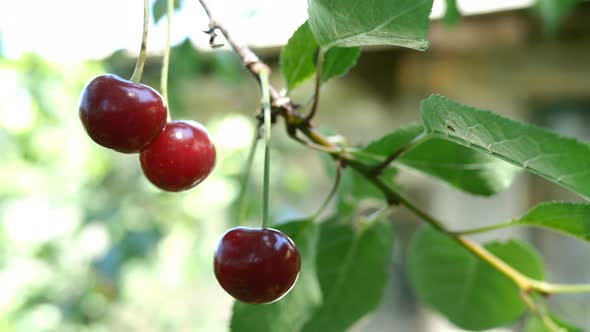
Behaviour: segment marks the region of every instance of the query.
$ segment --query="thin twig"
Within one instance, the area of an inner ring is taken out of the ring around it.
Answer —
[[[259,76],[262,69],[268,66],[262,61],[259,58],[251,49],[244,45],[242,45],[232,38],[228,30],[216,20],[212,14],[211,10],[205,0],[198,0],[205,11],[210,20],[209,25],[210,30],[209,34],[217,30],[222,34],[235,53],[239,55],[249,72],[259,81]],[[271,104],[275,104],[275,100],[280,99],[281,96],[277,89],[270,85]]]
[[[470,235],[483,233],[501,229],[509,227],[519,225],[514,222],[510,221],[511,222],[508,222],[486,226],[471,229],[459,231],[450,232],[456,235]]]

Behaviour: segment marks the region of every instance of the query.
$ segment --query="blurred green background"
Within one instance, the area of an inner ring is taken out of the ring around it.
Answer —
[[[173,49],[170,79],[170,107],[173,118],[197,120],[205,124],[212,135],[219,158],[213,173],[195,189],[182,193],[167,193],[157,190],[142,176],[137,155],[122,155],[94,144],[86,135],[77,115],[79,92],[92,77],[109,71],[127,78],[133,69],[135,58],[120,51],[101,61],[62,65],[50,61],[37,54],[27,54],[17,59],[0,59],[0,331],[226,331],[232,299],[216,284],[212,269],[212,257],[218,238],[230,227],[238,224],[237,198],[240,188],[240,179],[254,131],[254,115],[259,102],[258,88],[246,75],[236,57],[227,51],[201,56],[187,40]],[[313,182],[320,189],[325,177],[320,170],[309,174],[302,166],[321,165],[317,155],[303,150],[288,141],[277,131],[274,143],[272,197],[274,220],[306,216],[316,207],[316,197],[323,197],[324,192],[305,196]],[[262,150],[255,159],[250,187],[247,223],[252,226],[260,224],[262,189]],[[159,88],[160,56],[149,59],[143,82]]]
[[[138,331],[227,331],[232,300],[216,283],[211,266],[216,241],[226,229],[238,223],[238,198],[240,178],[254,129],[254,116],[259,104],[258,87],[228,50],[213,52],[198,50],[186,39],[173,48],[170,78],[170,105],[172,118],[198,120],[207,126],[215,142],[219,159],[213,174],[195,189],[184,193],[163,193],[143,179],[136,155],[122,155],[97,146],[85,135],[77,114],[79,92],[90,79],[107,71],[129,78],[135,62],[134,55],[118,50],[102,60],[60,63],[33,52],[13,57],[0,57],[0,332]],[[539,19],[527,9],[468,17],[453,29],[437,21],[431,29],[432,48],[426,53],[391,48],[367,50],[349,76],[329,83],[324,90],[318,122],[325,128],[344,134],[352,144],[364,144],[405,123],[418,120],[418,102],[432,93],[440,93],[464,102],[558,130],[567,135],[588,139],[590,100],[590,8],[586,2],[570,15],[554,38],[548,38]],[[400,178],[409,193],[442,218],[454,222],[457,228],[506,220],[542,199],[572,199],[571,195],[525,174],[508,192],[488,201],[457,193],[432,180],[409,172]],[[291,142],[277,125],[273,138],[271,204],[275,223],[312,214],[332,186],[322,157]],[[447,331],[438,317],[416,304],[405,275],[404,247],[417,221],[401,213],[396,218],[406,221],[399,226],[396,259],[392,264],[393,282],[379,311],[356,328],[363,331],[390,331],[394,322],[400,331]],[[550,277],[566,281],[588,281],[590,268],[566,266],[558,247],[589,258],[587,246],[572,245],[545,233],[523,231],[520,235],[546,250]],[[259,225],[262,189],[262,153],[258,153],[253,167],[246,224]],[[579,297],[571,304],[556,303],[566,317],[582,326],[590,326],[589,318],[578,314],[588,308],[588,298]],[[160,54],[150,54],[143,82],[159,88]],[[280,47],[258,48],[264,59],[275,66],[273,80],[279,86],[284,85],[276,67]],[[310,85],[294,92],[298,102],[309,98]],[[491,212],[482,217],[482,208]]]

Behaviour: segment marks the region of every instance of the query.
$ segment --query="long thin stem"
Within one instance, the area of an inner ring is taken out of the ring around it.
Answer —
[[[169,109],[168,90],[168,85],[169,65],[170,59],[171,39],[172,19],[174,7],[174,0],[167,0],[167,31],[166,42],[163,59],[163,63],[161,73],[161,89],[163,98],[166,105]],[[170,117],[170,112],[168,112],[168,117]]]
[[[322,74],[322,69],[325,58],[326,52],[323,48],[321,48],[318,55],[316,67],[315,85],[314,90],[313,103],[311,109],[309,113],[305,118],[305,122],[309,123],[314,117],[317,112],[317,109],[319,104],[321,84]]]
[[[528,292],[534,289],[530,278],[524,275],[512,267],[480,245],[462,236],[454,236],[454,239],[460,243],[465,248],[475,255],[489,264],[497,270],[509,278],[523,291]]]
[[[562,294],[585,293],[590,293],[590,284],[561,284],[549,283],[542,281],[532,280],[531,282],[534,288],[541,292],[545,294]]]
[[[435,228],[440,231],[447,234],[472,253],[488,263],[497,270],[515,282],[520,289],[527,292],[533,290],[534,286],[531,281],[531,279],[521,273],[500,259],[478,244],[462,236],[449,233],[441,222],[412,203],[401,195],[399,198],[400,203]]]
[[[241,178],[240,182],[239,207],[239,224],[243,225],[245,221],[247,212],[247,191],[249,184],[250,175],[259,139],[259,132],[257,127],[254,133],[254,136],[251,143],[248,155]]]
[[[450,232],[456,235],[470,235],[488,232],[490,231],[502,229],[510,227],[516,225],[512,222],[505,222],[507,223],[492,224],[494,225],[485,226],[472,229]]]
[[[148,0],[144,0],[143,21],[142,41],[141,43],[139,55],[136,64],[134,71],[130,79],[132,82],[139,83],[141,79],[147,55],[147,38],[148,34],[149,12],[149,5]]]
[[[526,292],[537,291],[543,294],[572,293],[577,293],[590,292],[590,284],[565,285],[549,283],[533,279],[526,276],[509,265],[478,244],[463,236],[447,231],[442,223],[422,210],[400,195],[399,202],[438,230],[449,235],[465,248],[489,264],[517,284],[520,289]]]
[[[322,204],[318,209],[312,216],[312,220],[317,220],[320,215],[324,212],[335,195],[337,193],[341,178],[342,168],[342,161],[338,160],[336,163],[336,173],[333,186],[332,187],[328,195]]]
[[[263,216],[262,227],[267,229],[270,225],[269,214],[269,203],[270,181],[270,151],[271,125],[271,101],[269,91],[269,69],[265,69],[260,71],[260,80],[262,92],[262,100],[264,119],[264,140],[265,144],[264,165],[263,202]]]

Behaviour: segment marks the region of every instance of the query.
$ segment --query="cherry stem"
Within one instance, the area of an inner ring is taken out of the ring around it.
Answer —
[[[257,127],[254,132],[254,136],[252,141],[250,145],[250,149],[248,155],[247,160],[242,173],[240,192],[239,196],[240,208],[239,221],[239,225],[243,225],[245,222],[247,211],[247,189],[249,184],[249,180],[252,167],[259,139],[259,128]]]
[[[169,110],[168,93],[168,78],[170,57],[171,41],[172,18],[174,7],[174,0],[167,0],[167,30],[166,43],[164,52],[163,63],[161,73],[161,88],[162,94],[165,104]],[[169,121],[170,119],[170,110],[167,114]]]
[[[149,12],[149,7],[148,0],[144,0],[143,22],[143,26],[142,39],[139,56],[136,62],[135,68],[130,80],[135,83],[140,83],[147,55],[147,38],[148,34]]]
[[[269,79],[269,73],[270,71],[267,67],[260,70],[259,77],[262,93],[262,100],[264,120],[264,140],[265,144],[264,165],[263,199],[263,214],[262,227],[267,229],[270,225],[269,216],[270,168],[270,149],[271,127],[272,127],[271,120],[271,101],[269,87],[270,86]]]
[[[311,219],[315,221],[316,219],[317,221],[322,212],[323,213],[328,206],[331,201],[334,197],[338,190],[339,184],[340,184],[342,169],[342,161],[337,159],[336,164],[336,173],[334,183],[330,192],[322,204],[316,212],[312,215]]]

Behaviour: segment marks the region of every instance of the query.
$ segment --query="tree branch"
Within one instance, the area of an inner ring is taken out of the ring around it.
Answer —
[[[313,125],[297,112],[297,105],[293,104],[289,97],[280,95],[273,86],[269,84],[269,91],[272,106],[285,121],[287,133],[298,142],[308,146],[317,146],[356,171],[377,187],[384,195],[387,202],[392,205],[401,204],[431,226],[450,237],[474,255],[486,262],[515,283],[522,292],[538,292],[545,295],[553,293],[582,292],[590,292],[590,285],[562,285],[552,284],[530,278],[521,273],[494,255],[482,246],[466,238],[462,235],[450,232],[443,223],[430,215],[399,194],[380,178],[380,171],[376,172],[375,166],[367,165],[351,156],[346,150],[333,143],[318,131]],[[259,73],[268,66],[258,58],[254,52],[246,46],[237,43],[230,35],[226,28],[214,19],[205,0],[199,1],[210,19],[210,34],[216,30],[220,31],[234,50],[240,57],[248,70],[259,82]],[[388,164],[408,149],[403,147],[399,153],[393,154],[377,167],[382,168],[384,163]],[[296,135],[299,130],[309,141],[303,140]],[[421,142],[424,136],[415,143]],[[416,144],[409,144],[410,148]],[[313,96],[316,100],[319,96]]]
[[[248,70],[257,81],[259,81],[259,76],[262,69],[265,68],[271,69],[262,61],[259,58],[251,49],[246,46],[241,44],[234,40],[226,28],[215,20],[210,8],[205,0],[198,0],[209,18],[209,34],[214,33],[216,29],[222,34],[235,53],[239,55],[242,61]],[[269,90],[271,97],[271,102],[273,105],[279,101],[282,101],[279,105],[286,102],[283,98],[276,89],[271,85]]]

